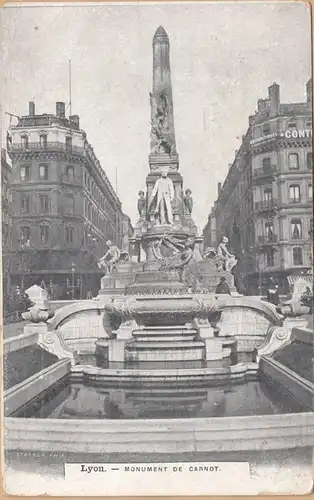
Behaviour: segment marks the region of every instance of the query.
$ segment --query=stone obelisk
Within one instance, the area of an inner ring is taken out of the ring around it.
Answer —
[[[179,164],[179,158],[176,149],[172,92],[170,61],[170,45],[168,35],[163,27],[159,26],[153,38],[153,80],[152,91],[150,94],[151,116],[151,129],[149,163],[150,171],[146,180],[148,196],[151,194],[154,184],[164,169],[168,169],[168,175],[174,183],[175,194],[176,200],[181,198],[183,180],[181,176],[178,172]]]
[[[153,86],[151,96],[151,124],[152,128],[151,139],[151,153],[160,157],[160,162],[164,154],[168,155],[167,162],[168,163],[169,157],[177,160],[174,127],[173,106],[169,49],[170,51],[169,37],[164,29],[161,25],[156,31],[153,40]],[[151,160],[155,159],[152,156]]]
[[[151,239],[159,237],[167,231],[179,238],[184,239],[197,234],[197,229],[191,217],[191,210],[187,212],[183,189],[183,179],[179,171],[179,158],[176,148],[173,101],[172,93],[169,38],[164,28],[160,25],[153,36],[153,67],[152,90],[150,94],[151,122],[149,163],[149,172],[146,178],[146,185],[147,189],[146,198],[141,198],[139,207],[140,219],[136,227],[136,240],[141,242],[142,248],[147,248]],[[150,254],[148,261],[152,259]]]

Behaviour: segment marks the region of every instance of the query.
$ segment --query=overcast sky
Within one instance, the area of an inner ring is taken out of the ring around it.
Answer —
[[[136,206],[138,190],[145,188],[145,178],[148,172],[149,136],[149,94],[152,83],[152,38],[157,27],[163,25],[169,36],[177,149],[180,156],[180,170],[184,178],[185,188],[192,188],[194,203],[194,217],[201,233],[211,207],[217,196],[217,181],[223,181],[248,124],[248,115],[255,113],[257,98],[267,97],[267,88],[275,81],[281,85],[281,102],[305,101],[305,85],[310,76],[310,6],[301,2],[267,2],[213,3],[206,4],[138,4],[66,6],[6,7],[2,8],[3,70],[5,76],[2,99],[2,138],[10,123],[5,111],[19,115],[28,114],[28,101],[35,101],[37,113],[55,113],[55,101],[68,101],[68,59],[72,60],[72,114],[80,115],[81,125],[114,187],[118,169],[118,193],[125,211],[135,224],[137,217]]]

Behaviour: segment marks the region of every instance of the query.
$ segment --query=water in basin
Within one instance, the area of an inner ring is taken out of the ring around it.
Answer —
[[[216,387],[180,387],[173,384],[166,385],[162,388],[153,386],[145,387],[141,386],[129,388],[105,387],[74,382],[67,379],[60,384],[31,402],[11,416],[31,418],[80,419],[133,419],[188,418],[239,416],[264,415],[278,413],[291,413],[306,410],[290,400],[285,404],[286,399],[273,391],[269,391],[266,385],[258,381],[252,381],[241,384],[226,384]]]

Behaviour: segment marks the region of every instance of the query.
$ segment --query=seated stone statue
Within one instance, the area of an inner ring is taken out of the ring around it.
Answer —
[[[121,255],[121,253],[120,249],[109,240],[106,243],[108,247],[109,247],[107,252],[105,254],[98,262],[98,267],[102,269],[107,273],[110,274],[116,267],[116,265],[120,259]]]
[[[229,252],[227,247],[228,239],[227,237],[223,237],[221,242],[220,243],[217,248],[217,269],[221,271],[223,270],[227,272],[231,272],[231,271],[235,265],[236,265],[237,261],[234,255]]]

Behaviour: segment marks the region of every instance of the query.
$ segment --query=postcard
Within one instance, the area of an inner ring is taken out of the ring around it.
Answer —
[[[302,2],[271,1],[190,2],[7,3],[1,10],[2,95],[1,124],[3,352],[4,466],[3,488],[9,495],[96,496],[310,494],[313,482],[312,452],[314,441],[313,318],[312,85],[310,4]]]

